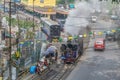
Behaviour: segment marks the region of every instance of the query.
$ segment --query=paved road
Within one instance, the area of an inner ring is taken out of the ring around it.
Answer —
[[[93,40],[91,40],[89,47],[86,52],[86,54],[79,60],[81,60],[79,64],[78,62],[78,65],[72,72],[68,77],[66,80],[119,80],[120,78],[120,70],[119,72],[120,68],[120,61],[119,63],[120,57],[120,53],[119,55],[120,49],[118,49],[118,46],[116,42],[106,42],[106,50],[104,52],[100,51],[98,51],[94,52],[93,49]]]
[[[72,72],[66,79],[67,80],[120,80],[120,61],[119,63],[120,57],[120,49],[118,47],[117,42],[112,42],[106,41],[106,47],[105,51],[94,51],[93,48],[94,43],[95,39],[91,39],[89,46],[82,58],[81,57],[80,61],[76,67]],[[98,20],[97,23],[90,24],[92,25],[92,29],[97,32],[106,30],[114,28],[114,26],[116,26],[111,20],[107,21],[103,20]],[[98,38],[98,37],[99,36],[95,37]],[[101,37],[100,35],[99,37]]]

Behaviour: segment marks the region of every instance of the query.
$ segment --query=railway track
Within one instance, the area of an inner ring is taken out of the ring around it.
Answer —
[[[61,67],[58,71],[54,70],[51,70],[49,71],[45,74],[34,76],[35,77],[30,80],[64,80],[74,68],[76,66],[72,64],[70,64],[65,66],[68,68],[65,68]]]
[[[54,68],[46,73],[47,74],[44,74],[38,77],[36,77],[33,79],[31,80],[65,80],[66,78],[71,72],[75,67],[78,62],[78,61],[80,57],[78,58],[77,58],[76,62],[73,64],[69,64],[57,65],[55,70],[55,68]],[[57,67],[58,66],[60,67]]]
[[[78,57],[78,58],[75,63],[76,64],[66,64],[64,65],[63,63],[63,65],[60,63],[55,64],[51,66],[51,70],[48,70],[40,75],[36,74],[32,76],[34,77],[30,77],[30,78],[26,80],[65,80],[65,79],[71,72],[75,67],[78,62],[78,61],[80,57]],[[52,43],[52,45],[57,47],[59,54],[60,52],[60,45],[63,43]],[[89,42],[89,38],[85,38],[84,41],[85,45],[84,43],[84,47],[89,47],[88,46]],[[85,50],[86,48],[83,49]]]
[[[65,79],[75,67],[77,63],[79,58],[77,58],[76,62],[73,64],[65,64],[61,65],[63,64],[58,64],[54,65],[54,67],[49,71],[48,71],[44,74],[36,76],[35,75],[33,79],[30,80],[65,80]]]
[[[31,75],[33,76],[26,80],[65,80],[65,79],[71,72],[75,67],[78,62],[78,61],[80,57],[79,57],[75,60],[77,61],[73,64],[60,64],[62,63],[58,64],[58,63],[51,66],[51,70],[47,70],[40,75],[37,74],[33,75]],[[57,46],[59,50],[59,46],[57,44]]]
[[[72,64],[71,65],[67,65],[67,67],[68,68],[64,69],[58,73],[56,74],[52,77],[50,77],[52,78],[48,80],[64,80],[70,73],[74,68],[76,66]]]

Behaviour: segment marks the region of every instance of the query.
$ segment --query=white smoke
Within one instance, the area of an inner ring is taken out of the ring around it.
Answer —
[[[77,9],[74,9],[70,11],[67,20],[66,18],[65,28],[65,32],[70,33],[72,35],[78,35],[79,31],[80,31],[81,27],[86,27],[89,23],[88,18],[90,18],[90,16],[89,16],[93,11],[95,8],[99,8],[100,7],[96,5],[98,5],[98,3],[93,1],[94,0],[89,1],[91,2],[87,2],[83,1],[76,4],[75,7]]]

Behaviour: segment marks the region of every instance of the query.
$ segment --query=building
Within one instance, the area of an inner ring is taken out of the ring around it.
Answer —
[[[62,9],[58,8],[57,10],[56,8],[56,18],[61,19],[66,19],[69,13],[69,10]]]
[[[34,4],[33,3],[33,0],[21,0],[21,4],[25,7],[25,10],[29,13],[33,15],[33,5],[34,5],[34,10],[36,16],[37,14],[37,17],[41,17],[39,16],[44,17],[50,17],[48,18],[53,17],[54,14],[55,16],[56,12],[55,13],[54,9],[56,5],[56,0],[34,0]]]
[[[26,5],[29,6],[33,6],[33,1],[34,1],[34,6],[45,7],[47,6],[54,7],[56,6],[56,0],[26,0],[21,0],[21,3]]]

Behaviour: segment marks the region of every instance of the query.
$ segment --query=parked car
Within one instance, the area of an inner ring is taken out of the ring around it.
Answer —
[[[116,41],[116,35],[115,37],[116,34],[112,32],[108,33],[107,32],[105,36],[106,40],[111,41]]]
[[[96,16],[92,16],[91,19],[91,21],[95,23],[97,21],[97,17]]]
[[[97,39],[94,43],[94,48],[95,52],[97,50],[103,50],[104,52],[105,48],[105,39],[101,38],[103,39]]]
[[[116,15],[111,15],[111,19],[114,20],[118,20],[120,18]]]

